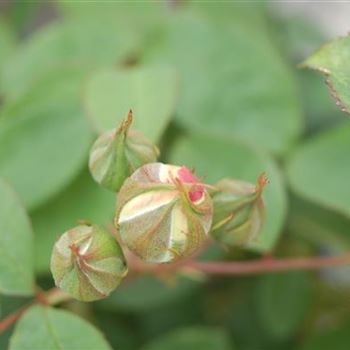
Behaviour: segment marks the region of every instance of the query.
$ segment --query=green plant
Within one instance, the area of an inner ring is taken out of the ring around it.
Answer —
[[[226,3],[217,5],[187,1],[167,9],[159,2],[131,4],[57,1],[46,5],[34,4],[9,5],[0,19],[0,236],[1,348],[20,349],[154,349],[306,349],[345,348],[350,342],[347,330],[350,308],[348,301],[349,280],[346,265],[350,264],[349,248],[350,206],[348,149],[350,141],[348,120],[342,112],[349,112],[350,36],[331,41],[306,59],[305,47],[315,49],[326,39],[306,21],[279,19],[263,5],[247,6]],[[21,33],[46,6],[60,16],[22,38]],[[327,91],[313,69],[324,73],[331,95]]]

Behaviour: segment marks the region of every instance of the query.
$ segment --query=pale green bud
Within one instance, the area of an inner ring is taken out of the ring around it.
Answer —
[[[90,171],[94,180],[102,186],[112,191],[117,192],[127,177],[133,173],[138,168],[144,164],[155,162],[159,154],[158,148],[145,138],[143,134],[130,128],[132,121],[132,111],[130,110],[127,118],[121,124],[118,129],[113,129],[102,134],[95,142],[90,152],[89,165]]]
[[[231,247],[236,246],[243,245],[250,241],[255,239],[261,231],[265,220],[265,208],[262,196],[262,191],[267,182],[264,173],[259,178],[256,186],[248,182],[230,179],[224,179],[220,181],[214,186],[217,190],[213,196],[214,210],[212,236],[220,242]]]
[[[119,245],[113,236],[105,230],[95,225],[80,225],[65,232],[54,245],[51,260],[51,269],[56,285],[78,300],[87,301],[92,301],[104,298],[110,294],[119,284],[126,275],[128,270],[123,253]]]
[[[187,168],[159,163],[146,164],[134,172],[125,182],[120,190],[118,197],[117,210],[115,222],[121,238],[128,248],[146,262],[161,263],[168,262],[189,256],[197,250],[206,238],[211,227],[213,210],[212,201],[203,184]]]

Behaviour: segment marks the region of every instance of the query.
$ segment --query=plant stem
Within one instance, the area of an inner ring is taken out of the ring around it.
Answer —
[[[27,309],[32,306],[37,304],[46,305],[55,305],[65,301],[73,299],[67,294],[58,288],[54,288],[46,292],[42,292],[39,288],[37,288],[36,297],[34,301],[10,314],[2,320],[0,322],[0,335],[9,327],[20,318]]]
[[[281,259],[270,256],[267,258],[245,261],[221,261],[205,262],[193,260],[186,260],[170,264],[157,265],[153,264],[147,264],[142,261],[133,255],[128,257],[130,271],[138,274],[142,274],[146,273],[150,274],[159,275],[184,269],[191,269],[209,275],[252,275],[276,272],[282,272],[300,270],[316,270],[329,267],[336,267],[350,265],[350,253],[338,256],[327,256],[288,258]]]
[[[202,272],[207,274],[222,275],[246,275],[261,274],[275,272],[282,272],[300,270],[316,270],[329,267],[336,267],[350,265],[350,253],[348,253],[343,255],[330,257],[308,257],[292,258],[278,259],[274,258],[254,260],[253,261],[235,262],[209,262],[191,261],[187,262],[185,266]]]
[[[1,334],[9,327],[20,318],[25,311],[33,304],[31,302],[31,304],[24,306],[13,313],[9,315],[0,322],[0,334]]]
[[[46,293],[46,298],[48,305],[56,305],[66,301],[72,300],[72,297],[68,294],[66,293],[62,290],[58,288],[53,288]]]
[[[350,252],[339,256],[327,257],[317,256],[319,257],[306,257],[277,259],[272,257],[255,260],[235,262],[226,261],[216,262],[204,262],[192,260],[187,260],[180,262],[171,264],[157,265],[146,264],[134,256],[129,256],[129,265],[131,272],[138,274],[147,273],[157,275],[164,273],[178,271],[182,269],[192,269],[210,275],[252,275],[276,272],[283,272],[299,270],[316,270],[329,267],[337,267],[350,265]],[[21,317],[24,312],[31,306],[35,304],[54,305],[72,299],[69,295],[57,288],[54,288],[45,293],[40,292],[34,302],[25,306],[4,318],[0,323],[0,334]]]

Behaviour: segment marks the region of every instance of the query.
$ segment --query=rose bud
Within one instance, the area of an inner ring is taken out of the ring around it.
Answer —
[[[134,172],[125,182],[119,191],[115,223],[122,240],[130,250],[146,262],[159,263],[171,262],[189,256],[198,249],[206,238],[211,226],[213,209],[211,199],[205,187],[191,171],[185,167],[156,163],[144,165]]]
[[[117,192],[127,177],[133,173],[138,168],[144,164],[156,161],[159,154],[158,148],[145,138],[143,134],[137,131],[129,129],[132,123],[132,111],[130,110],[126,119],[122,121],[118,129],[113,129],[102,134],[95,142],[90,152],[89,165],[90,171],[94,180],[102,186],[112,191]]]
[[[265,208],[262,193],[264,186],[269,182],[263,173],[259,178],[256,186],[248,182],[230,179],[223,179],[216,184],[217,192],[213,194],[214,211],[212,233],[213,237],[220,242],[230,246],[242,245],[256,238],[261,231],[265,220]]]
[[[102,228],[95,225],[80,225],[65,232],[54,245],[51,260],[51,269],[56,285],[78,300],[87,301],[92,301],[104,298],[110,294],[119,284],[126,275],[128,270],[123,253],[119,245],[113,236]]]

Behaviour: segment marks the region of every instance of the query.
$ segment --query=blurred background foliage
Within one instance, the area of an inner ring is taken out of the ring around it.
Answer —
[[[53,243],[60,234],[83,218],[108,226],[114,216],[115,196],[98,187],[87,172],[87,156],[92,142],[99,132],[114,127],[130,108],[134,110],[135,126],[162,148],[161,160],[195,168],[199,176],[212,183],[226,176],[253,181],[265,170],[272,182],[265,192],[268,214],[267,223],[258,241],[241,250],[227,251],[213,244],[201,259],[247,259],[271,252],[278,256],[333,255],[350,249],[350,164],[348,155],[350,146],[350,120],[335,105],[320,74],[313,71],[299,70],[296,66],[325,41],[326,37],[320,28],[300,17],[280,17],[266,2],[245,4],[186,1],[150,2],[85,2],[66,1],[44,2],[7,1],[0,4],[0,175],[6,182],[0,182],[0,202],[19,200],[6,183],[10,183],[24,204],[32,223],[30,228],[23,206],[12,212],[15,236],[8,238],[1,232],[1,256],[9,251],[24,269],[17,280],[3,272],[7,268],[5,259],[0,257],[1,318],[28,301],[24,298],[6,295],[27,295],[34,268],[40,287],[49,288],[54,285],[49,272],[49,260]],[[113,348],[127,350],[217,349],[260,350],[303,350],[350,349],[350,268],[338,268],[317,273],[296,272],[253,277],[211,278],[189,274],[178,276],[142,276],[123,283],[108,299],[90,304],[69,301],[64,307],[89,321],[102,331]],[[51,309],[50,319],[74,329],[76,320]],[[18,328],[17,342],[10,349],[21,349],[27,319]],[[0,347],[6,349],[11,329],[1,336]],[[40,324],[42,310],[32,309],[31,318]],[[89,332],[79,325],[75,332]],[[96,338],[92,344],[103,344]],[[29,249],[34,240],[34,253]]]

